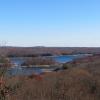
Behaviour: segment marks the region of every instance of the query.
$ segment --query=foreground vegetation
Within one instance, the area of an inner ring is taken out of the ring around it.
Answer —
[[[64,64],[64,67],[67,69],[61,71],[49,73],[44,73],[40,75],[33,75],[35,74],[28,76],[23,76],[9,77],[11,78],[5,77],[5,86],[7,87],[8,91],[7,95],[5,97],[5,100],[100,100],[100,56],[93,56],[95,57],[90,57],[83,59],[77,60],[74,62],[68,64]],[[0,99],[0,100],[4,100],[4,99]]]

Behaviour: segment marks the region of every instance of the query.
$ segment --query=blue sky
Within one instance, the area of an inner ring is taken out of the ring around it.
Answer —
[[[7,42],[7,45],[16,46],[65,46],[63,47],[69,46],[73,47],[78,46],[85,46],[83,47],[90,46],[88,47],[95,46],[100,46],[100,0],[0,0],[0,43]]]

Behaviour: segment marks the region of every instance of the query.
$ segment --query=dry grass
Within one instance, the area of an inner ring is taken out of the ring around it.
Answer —
[[[35,75],[28,77],[13,77],[7,80],[7,84],[11,89],[12,91],[9,97],[8,96],[8,100],[100,100],[100,59],[96,60],[92,61],[94,62],[88,62],[86,63],[85,61],[77,64],[77,67],[73,67],[69,68],[66,70],[58,72],[46,73],[40,76]],[[83,66],[84,64],[84,68]],[[81,66],[83,67],[80,67]]]

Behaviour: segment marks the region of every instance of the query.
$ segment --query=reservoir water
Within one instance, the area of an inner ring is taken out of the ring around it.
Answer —
[[[8,73],[7,74],[12,76],[17,75],[31,75],[32,73],[39,74],[43,73],[45,69],[46,68],[40,67],[34,67],[34,66],[30,68],[31,67],[23,67],[19,66],[25,61],[23,58],[11,58],[12,63],[14,63],[18,66],[13,67],[9,69],[8,68]],[[76,54],[78,55],[67,55],[61,56],[63,55],[59,56],[52,56],[52,57],[56,62],[63,63],[70,62],[74,60],[75,59],[77,59],[88,56],[89,55],[80,54]],[[52,71],[55,69],[53,68],[47,68],[48,71]]]

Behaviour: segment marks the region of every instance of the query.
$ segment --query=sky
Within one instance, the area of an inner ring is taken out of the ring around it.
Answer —
[[[100,47],[100,0],[0,0],[0,45],[17,46],[47,46],[66,47]]]

